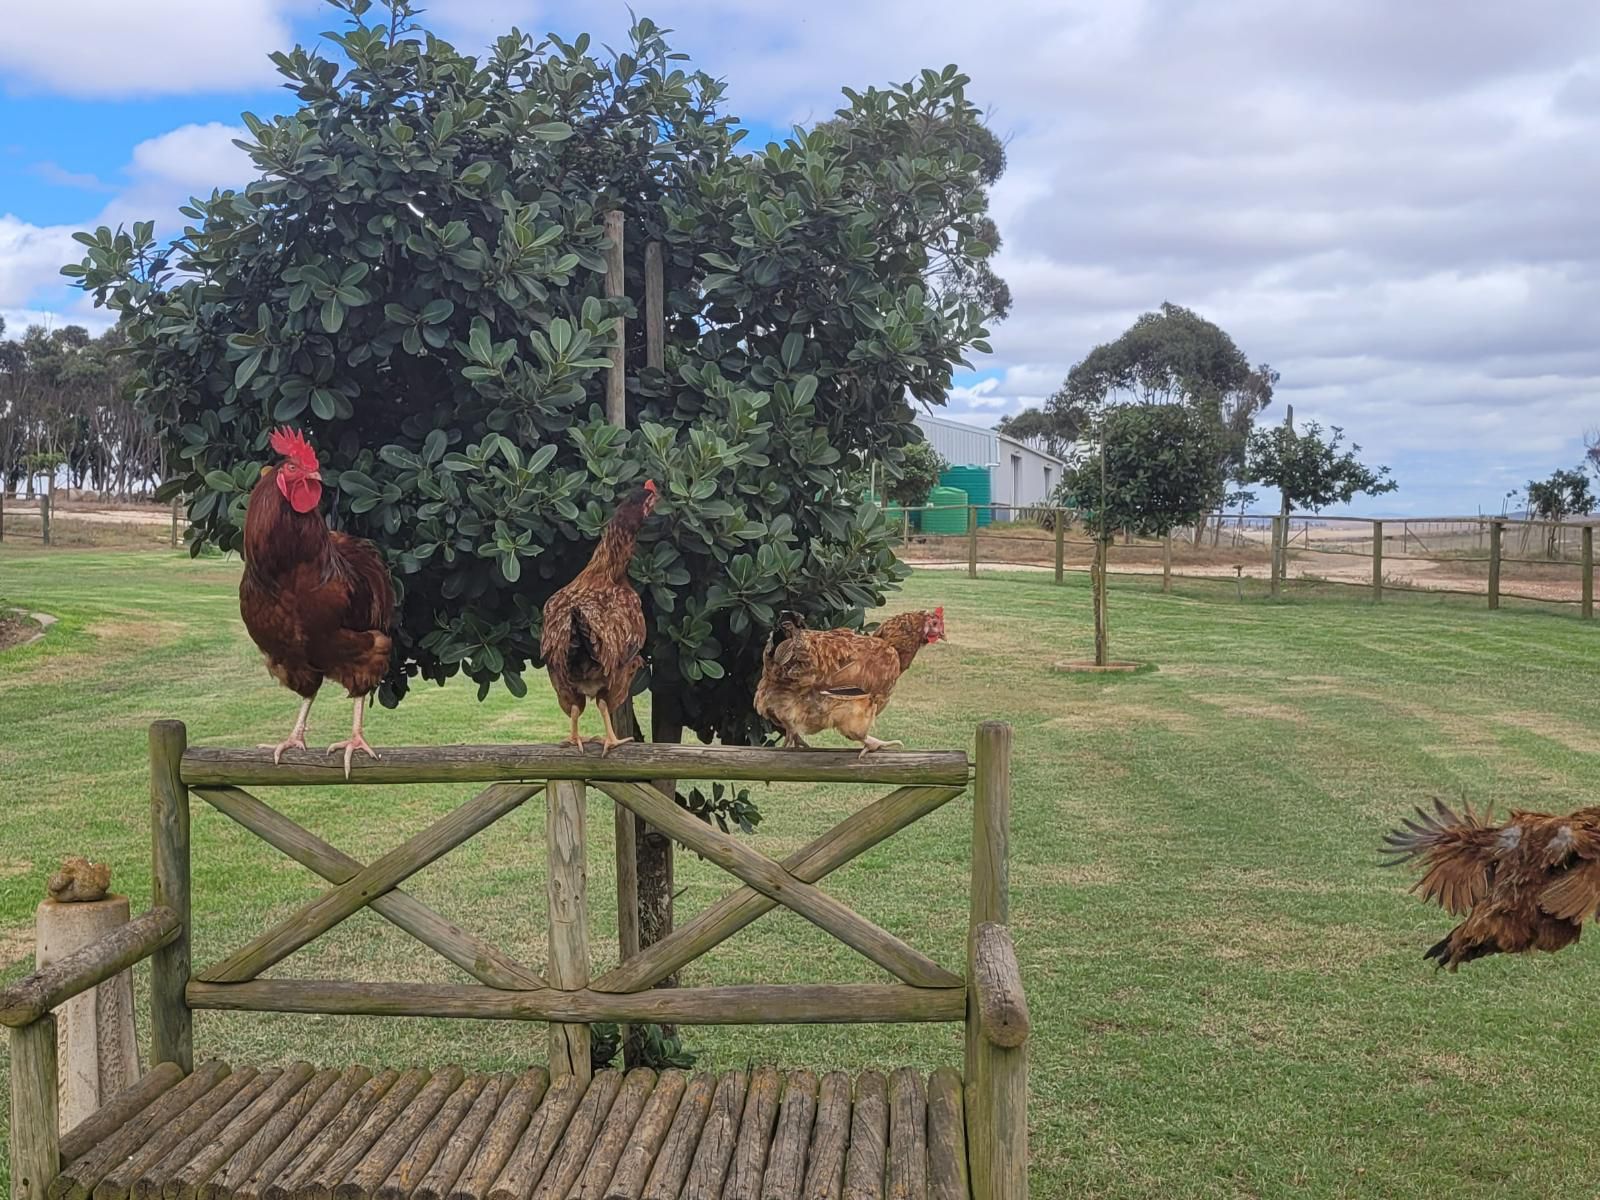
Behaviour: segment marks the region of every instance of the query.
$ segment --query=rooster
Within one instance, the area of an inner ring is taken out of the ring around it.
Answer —
[[[577,577],[550,597],[544,606],[540,653],[563,710],[571,719],[571,733],[561,744],[584,748],[578,721],[589,699],[594,698],[605,725],[602,741],[601,756],[633,738],[618,738],[611,714],[629,700],[633,679],[643,663],[646,630],[640,598],[627,577],[640,528],[658,502],[655,482],[647,481],[617,506],[588,564]]]
[[[1496,953],[1554,952],[1578,941],[1583,923],[1593,918],[1600,901],[1600,807],[1582,808],[1566,816],[1515,810],[1499,825],[1468,807],[1459,815],[1437,800],[1433,814],[1417,808],[1415,821],[1408,819],[1386,836],[1383,852],[1393,856],[1385,866],[1419,860],[1423,874],[1412,889],[1453,915],[1466,918],[1424,955],[1454,972],[1461,964]]]
[[[377,759],[362,733],[364,703],[383,677],[390,661],[395,600],[392,582],[379,552],[370,542],[330,530],[318,510],[323,485],[316,454],[302,433],[284,427],[270,435],[270,445],[281,461],[264,468],[247,504],[244,540],[245,571],[240,585],[240,610],[245,625],[274,678],[303,698],[295,724],[287,739],[260,747],[272,750],[275,764],[287,749],[304,749],[309,709],[326,677],[344,686],[355,704],[351,738],[329,746],[329,754],[343,749],[345,776],[349,777],[353,754],[359,750]]]
[[[808,748],[802,736],[830,728],[863,745],[864,754],[903,743],[878,739],[870,732],[903,672],[908,669],[922,646],[946,638],[942,608],[929,612],[911,612],[887,619],[871,636],[845,629],[808,630],[801,615],[784,611],[773,631],[763,655],[763,673],[754,698],[757,712],[779,729],[788,748]]]

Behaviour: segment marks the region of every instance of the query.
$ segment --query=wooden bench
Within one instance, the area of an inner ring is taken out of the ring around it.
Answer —
[[[989,723],[978,729],[967,972],[956,975],[816,887],[829,872],[967,791],[971,772],[965,752],[877,753],[631,745],[602,758],[548,746],[396,748],[356,767],[350,784],[487,782],[478,796],[370,864],[359,863],[273,809],[243,787],[346,783],[339,761],[303,754],[275,766],[266,751],[187,748],[182,724],[158,721],[150,730],[155,892],[151,909],[111,935],[0,992],[0,1023],[10,1027],[13,1200],[708,1200],[865,1200],[1026,1200],[1027,1190],[1026,1067],[1028,1016],[1007,922],[1010,727]],[[548,1023],[549,1064],[499,1076],[395,1066],[237,1066],[193,1059],[193,1009],[508,1019]],[[722,1074],[590,1069],[590,1022],[761,1023],[964,1022],[966,1053],[961,1071],[781,1072],[770,1065]],[[545,797],[550,945],[544,974],[448,920],[400,888],[409,877],[541,792]],[[620,830],[639,817],[736,877],[742,885],[643,951],[625,926],[637,907],[627,839],[619,838],[618,885],[624,959],[590,978],[584,809],[591,788],[614,801]],[[218,962],[193,972],[190,961],[189,797],[196,796],[330,882],[330,890]],[[147,957],[151,960],[152,1070],[65,1136],[58,1135],[55,1007]],[[649,782],[660,778],[870,783],[899,785],[779,863],[686,813]],[[898,983],[657,988],[661,981],[778,905],[791,909],[899,979]],[[476,984],[363,983],[259,976],[364,907],[452,962]]]

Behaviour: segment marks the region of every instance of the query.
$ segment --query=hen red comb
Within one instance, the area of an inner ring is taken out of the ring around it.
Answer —
[[[277,453],[297,463],[303,468],[309,470],[316,470],[318,465],[315,451],[303,434],[298,430],[285,426],[273,432],[269,439],[270,446]]]
[[[645,491],[653,495],[657,493],[657,487],[653,480],[646,480],[643,486]]]

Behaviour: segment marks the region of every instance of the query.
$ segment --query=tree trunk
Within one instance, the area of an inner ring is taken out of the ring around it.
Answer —
[[[1106,580],[1108,553],[1111,538],[1103,537],[1096,541],[1092,576],[1095,652],[1095,665],[1104,667],[1108,662],[1108,634],[1106,612]]]

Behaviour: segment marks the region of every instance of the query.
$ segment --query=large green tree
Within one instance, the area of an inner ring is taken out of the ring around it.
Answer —
[[[984,163],[968,146],[980,121],[953,66],[889,90],[852,91],[830,127],[741,154],[736,119],[721,113],[722,84],[683,67],[653,23],[637,21],[628,52],[600,61],[586,36],[537,42],[512,32],[481,62],[418,30],[405,3],[374,24],[364,0],[339,0],[351,23],[329,39],[345,62],[302,48],[273,56],[301,106],[269,122],[245,114],[258,181],[190,204],[184,236],[159,247],[149,226],[79,235],[89,253],[70,273],[123,317],[143,399],[182,466],[169,485],[191,496],[192,546],[239,546],[245,500],[274,423],[304,423],[323,457],[335,521],[380,543],[402,585],[398,655],[381,697],[392,704],[417,676],[437,682],[464,671],[486,690],[498,679],[520,694],[524,668],[536,663],[540,603],[579,569],[618,493],[647,473],[662,483],[665,518],[648,528],[634,569],[651,602],[650,678],[658,718],[734,742],[764,735],[750,705],[764,633],[780,604],[826,624],[858,621],[899,575],[882,526],[845,483],[847,457],[895,462],[916,436],[909,399],[938,404],[969,347],[985,349],[982,307],[964,295],[936,296],[924,278],[944,260],[981,263]],[[665,370],[644,368],[644,322],[628,320],[628,430],[608,427],[600,403],[614,317],[643,311],[643,246],[664,245],[667,334]],[[627,295],[604,297],[605,214],[617,208],[627,219]]]
[[[1249,441],[1247,462],[1243,474],[1244,482],[1261,483],[1278,489],[1283,496],[1284,512],[1302,508],[1316,513],[1328,505],[1347,503],[1359,494],[1379,495],[1394,491],[1398,486],[1387,466],[1370,467],[1359,461],[1360,445],[1343,446],[1344,431],[1336,425],[1326,433],[1318,422],[1311,422],[1299,433],[1287,425],[1254,431]]]
[[[1097,346],[1072,368],[1064,384],[1047,402],[1045,412],[1060,431],[1081,427],[1102,403],[1182,404],[1197,410],[1212,428],[1213,476],[1206,507],[1219,507],[1229,478],[1239,478],[1245,462],[1247,444],[1256,416],[1270,404],[1279,374],[1266,364],[1253,365],[1225,330],[1186,307],[1164,301],[1158,311],[1144,313],[1117,339]]]
[[[122,317],[142,402],[171,449],[170,491],[190,495],[191,547],[240,545],[245,504],[275,423],[302,424],[320,451],[334,523],[376,540],[395,572],[400,608],[395,660],[379,698],[393,705],[415,680],[468,675],[485,695],[498,680],[519,696],[537,659],[542,602],[582,567],[618,495],[648,475],[664,497],[632,566],[646,599],[653,735],[753,742],[768,732],[751,707],[765,633],[781,607],[802,611],[814,625],[858,624],[902,574],[881,516],[851,479],[860,462],[896,467],[916,434],[911,403],[940,404],[968,350],[985,351],[987,306],[957,282],[989,258],[979,118],[953,65],[891,88],[846,89],[836,121],[747,153],[718,81],[685,65],[652,21],[637,19],[624,52],[598,57],[587,35],[537,41],[512,30],[479,60],[420,30],[407,0],[373,15],[369,0],[336,0],[349,22],[320,45],[272,56],[300,104],[272,121],[245,114],[256,182],[192,201],[182,237],[160,246],[149,225],[81,234],[87,257],[66,270]],[[644,248],[655,242],[664,257],[665,366],[646,363]],[[601,406],[617,317],[626,317],[626,426],[609,426]],[[626,283],[620,298],[605,295],[606,213],[624,215]],[[641,866],[641,907],[670,893]]]

